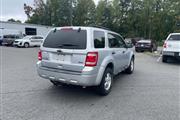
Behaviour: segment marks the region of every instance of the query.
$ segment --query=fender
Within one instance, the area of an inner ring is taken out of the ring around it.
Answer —
[[[105,57],[105,58],[100,66],[98,73],[98,76],[97,76],[95,84],[98,85],[100,84],[105,70],[107,66],[109,63],[113,63],[114,65],[114,58],[112,56],[109,56]],[[114,70],[113,71],[114,73]]]
[[[135,61],[135,56],[133,51],[130,52],[130,57],[128,63],[128,67],[130,65],[131,59],[134,55],[134,59]]]

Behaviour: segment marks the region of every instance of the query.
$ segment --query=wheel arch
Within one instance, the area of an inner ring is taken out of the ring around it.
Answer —
[[[112,69],[114,75],[114,65],[113,60],[108,60],[110,61],[106,62],[106,64],[103,64],[99,69],[99,70],[96,80],[96,85],[99,85],[101,82],[103,75],[105,71],[108,67]]]

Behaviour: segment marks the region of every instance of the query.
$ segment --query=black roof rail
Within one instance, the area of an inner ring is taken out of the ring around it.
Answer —
[[[94,25],[89,25],[89,27],[93,27],[100,28],[107,30],[111,30],[110,29],[102,26]]]

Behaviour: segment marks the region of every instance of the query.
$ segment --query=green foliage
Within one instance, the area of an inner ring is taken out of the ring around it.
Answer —
[[[16,20],[12,18],[7,20],[8,22],[12,22],[21,23],[21,21],[20,20]]]
[[[31,23],[47,25],[54,26],[66,26],[70,25],[79,26],[87,26],[93,24],[110,28],[110,29],[119,33],[126,37],[142,37],[148,39],[153,39],[159,42],[159,43],[166,38],[169,33],[174,32],[180,32],[180,1],[178,0],[119,0],[100,0],[96,6],[93,0],[46,0],[46,3],[44,3],[44,0],[35,0],[35,4],[33,8],[33,12],[29,19],[25,22]]]

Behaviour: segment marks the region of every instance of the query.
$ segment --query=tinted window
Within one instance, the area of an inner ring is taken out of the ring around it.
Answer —
[[[55,48],[72,49],[86,49],[86,45],[87,37],[86,37],[87,35],[86,30],[79,30],[81,31],[77,30],[54,30],[50,32],[45,40],[43,45],[44,47]]]
[[[31,37],[31,39],[38,39],[35,37]]]
[[[113,34],[108,34],[109,47],[112,48],[122,48],[126,47],[125,43],[121,37],[117,35]]]
[[[94,31],[94,47],[97,48],[104,48],[105,46],[105,36],[104,32],[98,31]]]
[[[43,37],[38,37],[38,39],[43,39]]]
[[[180,35],[171,35],[168,40],[180,40]]]

